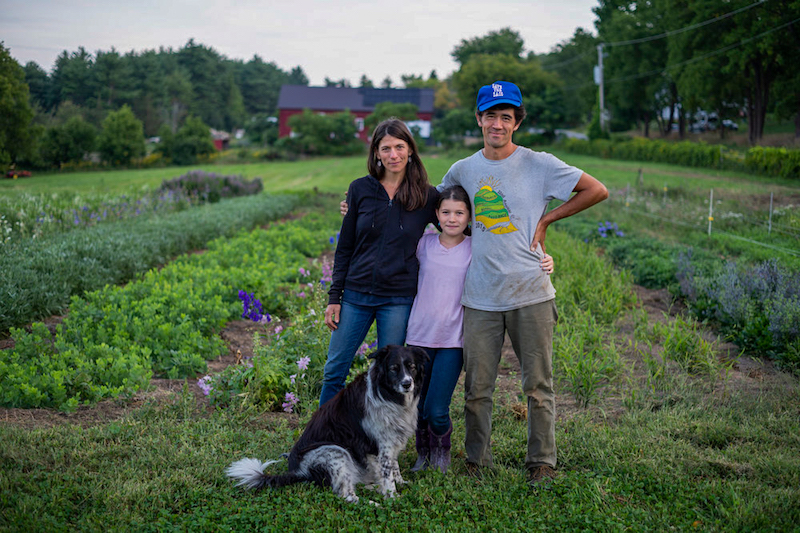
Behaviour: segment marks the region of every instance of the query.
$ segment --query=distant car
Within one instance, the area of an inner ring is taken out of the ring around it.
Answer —
[[[722,122],[722,126],[727,129],[734,130],[738,130],[738,127],[739,128],[737,123],[729,119],[724,119]]]
[[[22,177],[31,177],[31,171],[19,170],[8,170],[5,177],[9,179],[16,179]]]

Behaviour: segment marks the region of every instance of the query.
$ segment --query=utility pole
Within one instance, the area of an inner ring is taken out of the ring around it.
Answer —
[[[597,82],[599,86],[599,102],[600,122],[601,130],[606,132],[606,126],[604,98],[603,64],[603,43],[597,44],[598,56],[598,69]]]

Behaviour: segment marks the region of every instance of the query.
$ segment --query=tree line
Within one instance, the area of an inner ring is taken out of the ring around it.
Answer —
[[[600,0],[594,9],[596,34],[582,28],[544,54],[526,53],[522,36],[509,27],[458,42],[451,53],[459,68],[448,76],[401,74],[399,87],[428,87],[435,90],[434,137],[439,144],[459,143],[464,135],[477,134],[473,102],[479,86],[498,79],[513,80],[522,90],[529,117],[521,132],[532,126],[552,137],[556,128],[589,127],[590,135],[603,136],[594,71],[598,62],[598,45],[602,44],[605,105],[610,131],[626,131],[637,126],[649,137],[652,123],[663,136],[676,128],[682,138],[697,109],[746,122],[751,145],[762,139],[767,112],[783,119],[794,117],[796,136],[800,137],[800,58],[800,1],[766,0]],[[251,142],[261,147],[277,144],[276,105],[282,84],[309,84],[300,65],[286,71],[256,55],[249,61],[227,59],[212,48],[189,39],[186,46],[121,54],[114,49],[91,54],[83,48],[59,55],[50,74],[32,61],[20,67],[0,42],[0,111],[6,119],[0,126],[0,164],[14,162],[56,165],[85,156],[102,134],[105,119],[125,109],[140,124],[142,137],[159,136],[168,141],[161,151],[171,158],[173,148],[186,155],[174,158],[177,163],[210,148],[199,140],[203,126],[222,130],[245,129]],[[294,119],[294,129],[304,132],[300,139],[282,142],[292,150],[326,153],[325,138],[337,138],[331,149],[341,154],[350,129],[342,116],[325,120],[306,114]],[[325,85],[350,87],[350,80],[325,78]],[[363,74],[356,86],[371,87],[376,85]],[[388,76],[378,86],[391,89],[393,82]],[[103,155],[109,163],[125,160]]]

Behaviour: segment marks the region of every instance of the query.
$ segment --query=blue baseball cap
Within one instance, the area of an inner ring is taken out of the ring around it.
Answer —
[[[510,104],[516,107],[522,107],[522,98],[520,90],[516,85],[510,82],[502,81],[497,81],[489,85],[484,86],[479,89],[477,97],[477,110],[480,112],[499,104]]]

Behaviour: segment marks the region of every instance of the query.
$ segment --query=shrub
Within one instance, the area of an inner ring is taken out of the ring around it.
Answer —
[[[800,174],[800,150],[791,150],[784,148],[754,147],[744,153],[714,145],[691,141],[671,142],[641,138],[629,140],[610,141],[604,139],[590,140],[568,139],[561,141],[561,147],[570,152],[606,158],[658,162],[705,168],[723,168],[733,170],[742,170],[786,178],[797,178]]]
[[[121,109],[110,113],[102,123],[102,129],[98,141],[98,147],[103,160],[113,165],[129,165],[132,159],[142,156],[145,151],[145,143],[142,123],[134,115],[127,103]]]
[[[199,117],[191,117],[190,115],[171,141],[169,147],[171,151],[168,155],[176,165],[188,165],[196,163],[198,159],[204,156],[208,156],[216,152],[211,136],[209,128]]]
[[[163,181],[159,190],[164,191],[180,192],[199,199],[203,202],[213,203],[225,198],[258,194],[263,190],[263,184],[260,178],[254,178],[248,181],[241,176],[223,176],[199,170],[195,170],[173,179]]]
[[[701,317],[715,320],[724,330],[730,334],[738,345],[753,351],[770,356],[781,362],[786,358],[790,359],[797,339],[800,335],[800,273],[789,271],[773,259],[752,267],[744,267],[730,261],[722,270],[710,274],[699,273],[690,266],[683,266],[680,271],[681,290],[694,312]]]
[[[745,153],[744,164],[748,170],[761,174],[777,175],[786,178],[798,178],[800,175],[800,150],[791,150],[784,148],[762,147],[752,147]]]

